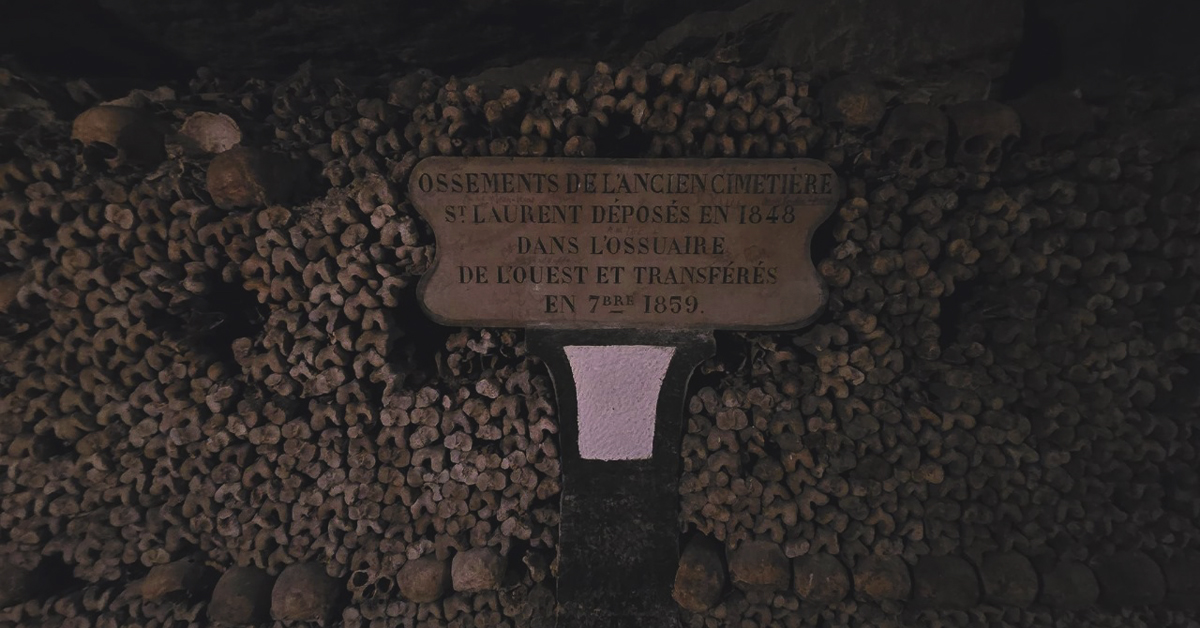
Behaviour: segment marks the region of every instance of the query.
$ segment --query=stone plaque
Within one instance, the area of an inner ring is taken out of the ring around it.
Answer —
[[[434,267],[420,282],[419,297],[431,318],[445,325],[568,328],[715,329],[779,329],[800,327],[816,316],[825,299],[824,287],[811,261],[810,242],[814,229],[832,212],[840,192],[835,173],[826,163],[806,159],[609,159],[433,157],[420,162],[409,178],[409,198],[434,230],[437,248]]]

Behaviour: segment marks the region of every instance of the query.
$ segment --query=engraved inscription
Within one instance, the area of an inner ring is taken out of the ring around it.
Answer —
[[[812,231],[831,213],[840,192],[834,172],[823,162],[804,159],[741,160],[655,159],[644,160],[480,158],[434,157],[421,161],[409,178],[409,197],[435,231],[437,250],[434,266],[418,288],[423,305],[432,318],[445,324],[504,326],[781,329],[801,326],[817,314],[824,301],[824,290],[809,254]]]

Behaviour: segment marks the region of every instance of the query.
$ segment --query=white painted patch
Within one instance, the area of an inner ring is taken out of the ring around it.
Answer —
[[[670,362],[676,348],[672,346],[619,345],[615,346],[564,346],[575,383],[579,422],[579,449],[582,458],[600,460],[634,460],[651,458],[658,397]]]

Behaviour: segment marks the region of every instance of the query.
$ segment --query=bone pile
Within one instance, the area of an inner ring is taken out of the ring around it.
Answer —
[[[1130,82],[1096,94],[1045,88],[1006,104],[938,82],[875,81],[858,75],[820,81],[792,69],[750,70],[699,60],[686,64],[558,69],[533,84],[497,86],[422,73],[368,80],[317,77],[308,67],[282,82],[232,81],[203,69],[189,85],[143,91],[104,104],[87,89],[50,90],[7,72],[0,139],[0,626],[113,626],[292,625],[552,626],[560,479],[554,394],[544,366],[527,352],[520,330],[437,328],[420,313],[413,288],[434,256],[432,237],[405,197],[408,174],[421,158],[436,155],[651,157],[812,157],[832,164],[845,186],[839,209],[814,239],[814,260],[831,289],[827,311],[812,328],[791,333],[718,333],[719,354],[698,369],[688,407],[680,487],[682,556],[675,592],[688,626],[1185,626],[1194,621],[1200,571],[1195,420],[1200,319],[1196,299],[1200,129],[1195,101],[1150,83]]]

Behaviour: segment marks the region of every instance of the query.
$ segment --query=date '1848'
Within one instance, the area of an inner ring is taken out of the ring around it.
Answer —
[[[409,197],[436,234],[437,252],[433,269],[420,281],[421,302],[431,317],[443,324],[505,326],[770,329],[795,327],[816,316],[824,291],[809,254],[812,232],[832,211],[841,189],[831,168],[821,162],[804,159],[771,160],[436,158],[421,161],[409,178]]]

